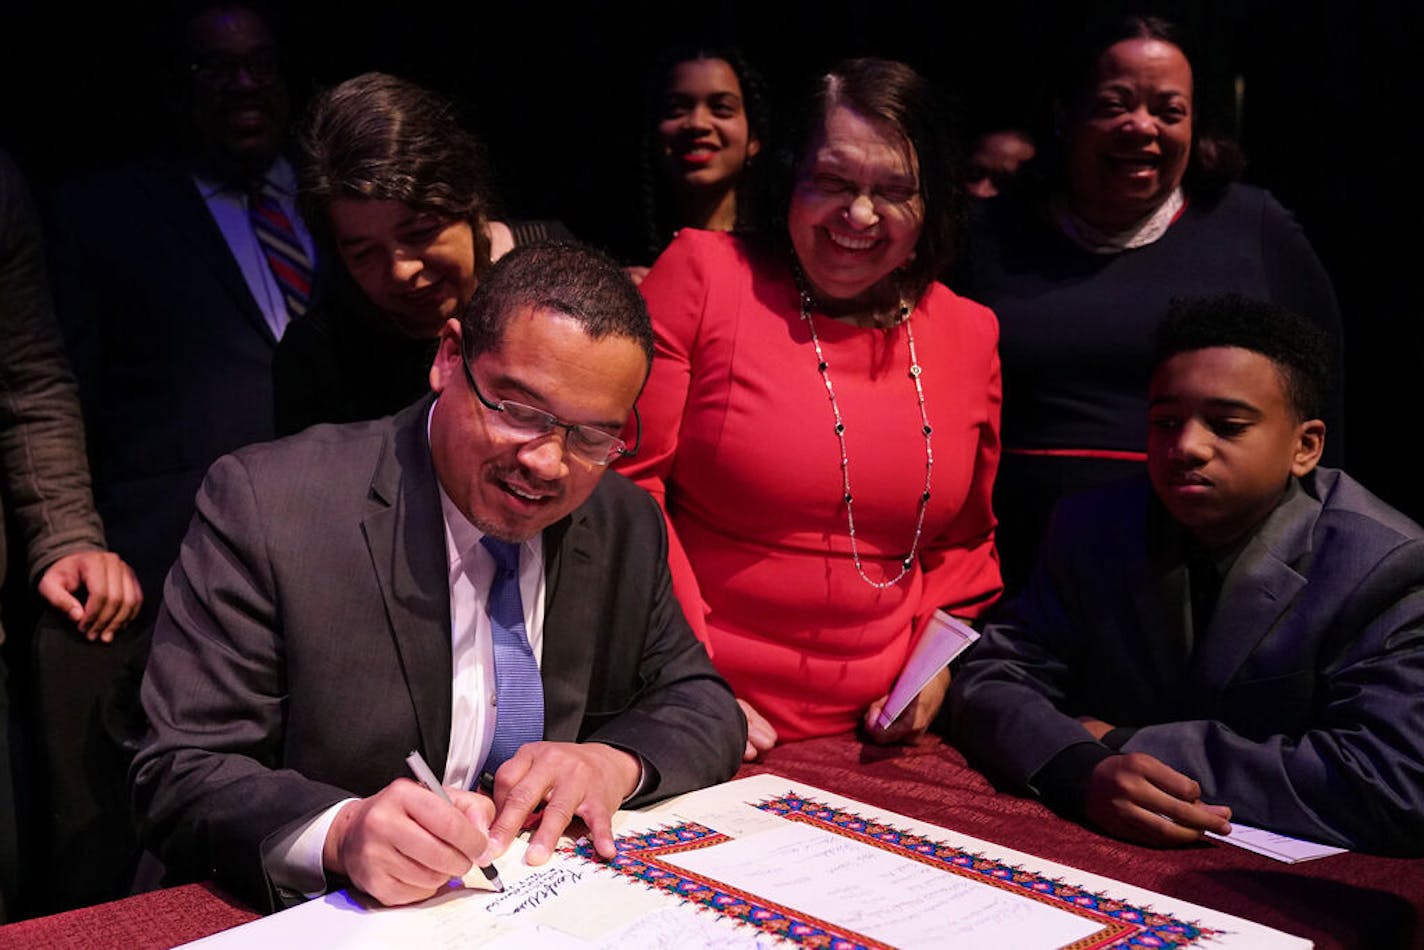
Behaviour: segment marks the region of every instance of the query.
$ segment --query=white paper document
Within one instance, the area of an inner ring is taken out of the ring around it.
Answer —
[[[889,726],[938,672],[979,638],[979,634],[966,624],[941,610],[936,610],[930,618],[908,661],[897,679],[877,720],[877,725],[883,729]]]
[[[812,917],[838,923],[856,933],[893,946],[946,946],[992,930],[996,940],[1006,947],[1067,945],[1100,929],[1097,924],[1045,904],[1024,900],[989,883],[962,878],[947,879],[942,870],[842,836],[829,835],[808,826],[789,824],[772,832],[672,856],[668,862],[782,906],[794,907]]]
[[[620,812],[614,823],[620,855],[612,863],[595,859],[588,848],[565,847],[540,869],[524,866],[522,842],[496,863],[507,888],[503,894],[462,887],[407,908],[380,908],[341,892],[194,943],[205,950],[269,950],[274,946],[438,950],[476,946],[504,948],[759,948],[807,946],[1059,948],[1137,944],[1208,950],[1302,948],[1309,942],[1228,915],[1040,859],[771,775],[761,775],[679,797],[645,812]]]
[[[1254,852],[1284,863],[1293,864],[1346,852],[1346,849],[1295,838],[1253,827],[1232,822],[1230,835],[1221,835],[1211,832],[1205,832],[1207,837]]]

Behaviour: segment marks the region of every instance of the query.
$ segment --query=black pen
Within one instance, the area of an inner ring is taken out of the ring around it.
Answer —
[[[414,774],[426,787],[440,796],[445,802],[453,807],[453,803],[439,781],[421,755],[418,750],[413,750],[406,758],[407,765]],[[505,889],[498,872],[493,865],[479,867],[480,870],[497,892],[503,892]]]

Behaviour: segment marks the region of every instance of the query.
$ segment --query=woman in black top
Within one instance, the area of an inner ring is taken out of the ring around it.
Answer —
[[[441,327],[469,301],[486,266],[516,245],[542,239],[571,239],[559,222],[506,222],[493,218],[483,145],[458,123],[453,103],[408,81],[378,72],[352,78],[316,97],[301,131],[299,170],[304,217],[322,243],[343,262],[334,292],[306,316],[290,324],[278,348],[274,364],[277,430],[284,435],[316,423],[357,421],[391,414],[428,392],[428,372]]]

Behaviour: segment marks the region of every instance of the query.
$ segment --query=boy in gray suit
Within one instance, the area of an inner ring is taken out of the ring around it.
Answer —
[[[1029,587],[993,621],[953,684],[951,705],[958,741],[988,772],[1117,837],[1158,845],[1189,844],[1206,831],[1226,832],[1228,818],[1294,835],[1363,850],[1424,853],[1424,532],[1341,472],[1317,467],[1326,434],[1319,412],[1328,383],[1328,352],[1318,331],[1289,311],[1234,295],[1177,303],[1162,326],[1149,396],[1148,476],[1069,498],[1057,510]]]

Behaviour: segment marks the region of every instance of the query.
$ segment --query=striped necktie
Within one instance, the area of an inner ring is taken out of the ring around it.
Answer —
[[[289,317],[294,318],[304,315],[310,301],[313,277],[312,262],[298,239],[291,221],[276,199],[276,190],[265,181],[248,194],[249,219],[271,271],[281,290]]]
[[[480,541],[494,558],[496,570],[488,598],[488,611],[491,623],[496,684],[496,720],[493,740],[482,771],[492,776],[523,744],[542,740],[544,728],[544,705],[540,674],[527,634],[519,586],[519,545],[485,535]]]

